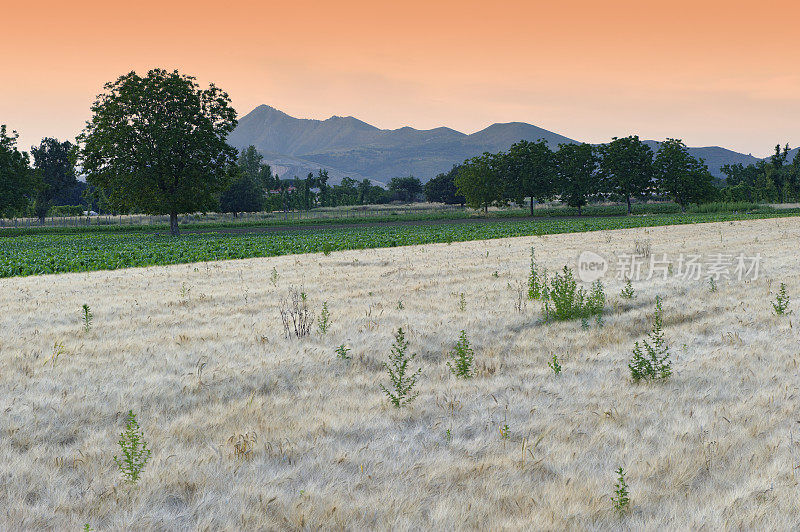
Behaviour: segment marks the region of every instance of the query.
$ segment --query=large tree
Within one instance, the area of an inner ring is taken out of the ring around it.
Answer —
[[[276,179],[272,174],[270,165],[263,162],[263,156],[252,144],[239,153],[238,164],[241,173],[257,183],[266,190],[272,189],[276,184]]]
[[[43,222],[55,198],[70,189],[75,188],[78,183],[75,170],[76,146],[69,141],[61,142],[54,138],[44,138],[38,147],[32,147],[33,162],[38,178],[38,189],[34,209],[36,216]]]
[[[599,193],[599,185],[597,172],[598,166],[598,159],[595,147],[589,144],[560,144],[559,149],[555,154],[555,158],[557,173],[557,181],[562,202],[578,209],[578,214],[582,215],[582,207],[586,205],[591,198]]]
[[[605,183],[605,188],[615,196],[626,201],[628,214],[632,213],[631,202],[632,197],[643,196],[651,187],[654,176],[653,171],[653,153],[649,146],[640,141],[638,136],[629,136],[622,138],[614,137],[611,142],[603,146],[601,167]]]
[[[466,198],[467,205],[473,208],[482,208],[486,214],[490,205],[503,205],[507,204],[503,179],[504,153],[491,154],[487,152],[467,160],[460,168],[454,180],[459,194]]]
[[[79,139],[82,145],[81,162],[89,183],[105,190],[112,205],[121,211],[136,211],[154,214],[170,214],[171,235],[178,235],[178,214],[210,209],[227,182],[227,169],[236,159],[236,150],[227,144],[226,138],[236,125],[236,112],[230,105],[230,97],[213,84],[202,90],[193,77],[160,69],[153,69],[143,77],[131,72],[106,85],[91,108],[93,115]]]
[[[222,193],[220,199],[220,207],[222,212],[231,212],[236,218],[239,212],[258,212],[263,209],[265,202],[264,190],[260,183],[248,176],[237,170],[228,186]]]
[[[8,216],[15,213],[24,208],[33,194],[34,182],[32,172],[29,166],[29,157],[27,153],[19,151],[17,147],[17,132],[12,132],[9,136],[5,125],[0,125],[0,216]]]
[[[460,169],[460,165],[455,165],[451,170],[446,173],[441,173],[427,182],[424,187],[425,196],[427,201],[448,204],[458,204],[463,205],[467,202],[463,195],[459,194],[455,182],[455,177],[458,173]]]
[[[686,146],[680,139],[667,139],[661,146],[655,160],[655,165],[657,180],[660,190],[667,194],[685,210],[685,206],[690,203],[700,203],[710,199],[714,196],[713,178],[702,160],[698,160],[690,155]]]
[[[525,198],[530,198],[530,215],[534,216],[534,200],[544,201],[554,193],[554,176],[555,170],[554,155],[545,141],[540,139],[536,142],[522,140],[512,145],[507,154],[506,160],[507,184],[509,191],[508,195],[518,203],[522,204]]]
[[[389,191],[394,194],[395,198],[404,202],[413,202],[423,191],[423,186],[420,180],[412,175],[407,177],[398,177],[392,178],[389,184]]]

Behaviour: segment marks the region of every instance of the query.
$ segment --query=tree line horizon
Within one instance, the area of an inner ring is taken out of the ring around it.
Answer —
[[[486,211],[492,206],[524,205],[527,198],[533,215],[534,203],[556,199],[579,210],[594,201],[623,201],[630,215],[633,200],[668,199],[682,206],[713,201],[738,202],[792,202],[800,200],[800,153],[788,163],[789,146],[776,146],[773,157],[747,166],[740,164],[722,166],[726,180],[714,179],[703,160],[692,157],[681,139],[666,139],[655,152],[635,135],[613,139],[607,144],[568,143],[552,151],[544,140],[516,142],[505,151],[477,155],[423,183],[414,176],[396,177],[384,188],[366,179],[359,182],[346,176],[339,185],[329,185],[327,169],[302,178],[280,179],[253,145],[239,151],[226,142],[238,122],[228,94],[212,84],[202,89],[192,76],[156,68],[143,77],[132,71],[107,84],[90,109],[93,115],[74,143],[47,137],[28,152],[18,150],[16,132],[8,133],[6,125],[0,125],[0,216],[32,215],[42,220],[49,214],[81,214],[84,209],[118,213],[169,214],[172,234],[178,234],[177,214],[218,211],[234,213],[270,210],[307,210],[317,207],[415,201],[423,196],[430,202],[465,205]],[[86,178],[85,183],[78,180],[78,167]]]

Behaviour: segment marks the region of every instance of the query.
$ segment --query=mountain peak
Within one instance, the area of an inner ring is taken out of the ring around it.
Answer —
[[[514,143],[523,140],[536,141],[543,138],[553,150],[560,144],[577,142],[569,138],[528,123],[516,121],[492,124],[481,130],[468,135],[446,127],[422,130],[407,126],[394,129],[380,129],[354,117],[334,115],[324,120],[296,118],[263,103],[242,118],[228,140],[234,147],[243,148],[253,144],[265,157],[266,161],[284,178],[302,176],[321,168],[328,169],[333,184],[345,176],[360,180],[364,178],[387,182],[393,177],[410,174],[426,180],[475,155],[506,150]],[[689,148],[692,155],[705,160],[713,174],[719,176],[721,165],[739,162],[749,164],[759,159],[723,148],[713,146],[701,148]],[[656,150],[658,145],[657,141],[644,141]]]

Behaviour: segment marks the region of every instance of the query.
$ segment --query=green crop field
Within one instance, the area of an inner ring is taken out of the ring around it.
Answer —
[[[344,228],[313,231],[298,230],[289,232],[229,234],[219,233],[189,234],[176,238],[139,232],[125,233],[46,234],[9,237],[0,240],[0,278],[6,277],[103,270],[136,267],[332,251],[487,239],[496,238],[668,225],[739,220],[798,215],[793,212],[752,214],[712,213],[683,215],[675,214],[623,217],[603,217],[579,219],[534,220],[467,224],[418,225],[397,227]]]

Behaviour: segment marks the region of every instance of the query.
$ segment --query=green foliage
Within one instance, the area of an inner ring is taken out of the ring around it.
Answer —
[[[786,292],[786,285],[782,282],[779,289],[775,302],[772,303],[773,308],[776,315],[782,315],[786,314],[790,301],[790,299]]]
[[[790,211],[788,213],[734,214],[716,213],[692,215],[669,214],[648,216],[537,220],[467,224],[445,224],[393,227],[348,228],[313,231],[300,230],[270,233],[220,233],[188,234],[179,239],[149,234],[143,231],[100,226],[98,231],[55,230],[51,232],[14,236],[13,229],[3,229],[6,236],[0,249],[0,278],[18,276],[117,269],[144,266],[175,264],[320,252],[326,244],[335,250],[380,248],[395,245],[415,245],[451,241],[464,241],[532,235],[552,234],[666,225],[770,218],[797,215]]]
[[[499,429],[501,439],[506,440],[510,439],[510,428],[508,424],[504,423]]]
[[[503,178],[504,155],[485,153],[468,160],[460,167],[454,181],[459,194],[465,197],[467,205],[477,209],[482,208],[486,214],[489,206],[506,204],[505,194],[506,190]]]
[[[617,481],[615,485],[614,495],[611,498],[613,507],[616,513],[621,517],[630,511],[630,502],[628,486],[625,477],[625,473],[622,467],[621,467],[616,470],[617,476]]]
[[[627,299],[631,300],[636,297],[635,291],[632,286],[632,283],[630,279],[626,279],[626,283],[622,290],[621,289],[620,295],[623,299]]]
[[[420,179],[412,176],[407,177],[400,177],[392,178],[389,184],[389,190],[395,197],[397,199],[404,202],[411,202],[416,200],[423,192],[423,187]]]
[[[270,166],[264,163],[262,155],[252,144],[240,152],[237,162],[237,166],[239,171],[244,177],[248,178],[257,184],[262,191],[277,187],[277,176],[273,177]]]
[[[228,179],[227,167],[235,162],[236,150],[227,144],[226,139],[236,125],[236,113],[227,94],[213,85],[201,90],[193,77],[154,68],[143,77],[131,72],[104,86],[104,91],[91,108],[92,116],[78,140],[82,145],[81,164],[90,184],[106,191],[113,207],[120,212],[131,211],[170,215],[172,235],[178,234],[177,214],[201,211],[213,206]]]
[[[85,332],[89,332],[92,323],[93,315],[90,308],[87,304],[83,304],[82,307],[83,314],[82,316]]]
[[[275,266],[273,268],[270,275],[270,281],[274,287],[276,287],[279,279],[279,275]]]
[[[708,281],[709,287],[709,292],[714,293],[718,290],[715,279],[713,277],[709,277]]]
[[[684,209],[688,203],[700,203],[712,199],[715,194],[712,177],[703,161],[696,159],[689,154],[688,149],[680,139],[669,139],[661,143],[659,150],[655,158],[655,163],[657,183],[660,189],[667,194]]]
[[[460,312],[465,312],[467,308],[467,304],[466,300],[465,295],[464,293],[460,293],[458,307]]]
[[[557,376],[561,373],[562,367],[560,364],[557,354],[553,354],[552,361],[548,362],[548,366],[552,369],[555,375]]]
[[[565,265],[561,273],[555,273],[543,292],[543,312],[545,321],[560,321],[578,319],[586,319],[594,317],[600,320],[605,306],[605,296],[603,286],[600,280],[593,283],[588,294],[584,288],[578,286],[571,269]]]
[[[43,220],[52,206],[53,199],[65,190],[75,186],[77,182],[75,167],[77,152],[77,147],[67,141],[63,143],[53,138],[44,138],[38,146],[32,148],[31,153],[33,157],[33,161],[39,180],[34,209],[36,216]]]
[[[82,216],[87,209],[84,205],[58,205],[50,207],[47,213],[47,216],[52,217],[69,217]]]
[[[29,166],[29,157],[27,153],[18,149],[17,144],[18,135],[15,131],[8,135],[6,125],[0,125],[0,216],[5,216],[15,214],[22,210],[28,203],[35,184],[34,175]]]
[[[651,149],[636,136],[630,136],[622,138],[614,137],[611,142],[601,147],[602,157],[601,171],[604,179],[602,185],[606,191],[626,202],[629,215],[632,211],[631,199],[635,197],[642,197],[652,185],[653,174],[653,154]]]
[[[399,300],[397,305],[397,309],[400,310],[404,310],[404,308],[405,308],[402,300]]]
[[[336,353],[338,358],[343,360],[347,360],[351,358],[348,354],[349,350],[351,349],[347,348],[345,344],[342,344],[336,348]]]
[[[672,373],[669,349],[663,333],[662,320],[662,310],[661,299],[657,295],[652,329],[648,340],[643,340],[641,345],[636,341],[631,360],[628,365],[633,382],[637,383],[641,381],[664,380],[668,379]]]
[[[599,161],[596,152],[596,148],[589,144],[560,144],[555,156],[557,172],[557,183],[558,191],[562,201],[571,207],[577,208],[580,215],[584,206],[595,196],[600,192],[597,171]]]
[[[556,172],[556,158],[544,140],[541,139],[535,142],[521,140],[510,147],[505,158],[505,175],[507,191],[505,195],[519,204],[523,204],[525,198],[531,198],[530,207],[530,216],[534,215],[534,200],[544,201],[550,198],[555,192],[554,176]]]
[[[226,213],[233,213],[235,218],[239,212],[258,212],[263,210],[265,202],[263,187],[255,180],[237,170],[233,170],[234,174],[230,182],[223,191],[220,197],[220,211]]]
[[[530,270],[528,280],[528,300],[538,300],[543,296],[544,289],[547,284],[547,278],[546,269],[542,269],[542,274],[540,275],[535,258],[535,251],[533,247],[531,249],[531,259]]]
[[[463,195],[459,195],[455,183],[455,177],[459,171],[460,165],[455,165],[449,172],[440,174],[428,181],[424,186],[424,190],[426,201],[431,202],[449,204],[458,204],[463,205],[467,202]]]
[[[328,308],[327,301],[323,302],[323,303],[321,312],[317,322],[318,326],[318,329],[321,334],[326,334],[330,327],[331,326],[330,315]]]
[[[387,396],[392,404],[398,408],[410,404],[419,394],[413,390],[421,373],[421,368],[411,372],[408,366],[416,356],[416,354],[408,354],[408,343],[405,339],[405,334],[402,328],[399,328],[395,336],[395,340],[389,358],[389,363],[385,363],[384,366],[389,376],[390,384],[388,388],[380,383],[380,388]]]
[[[121,433],[119,443],[122,453],[122,459],[114,455],[114,460],[127,481],[135,484],[139,479],[142,471],[149,459],[151,454],[151,450],[147,449],[147,443],[144,438],[144,435],[137,422],[135,415],[131,409],[128,414],[125,431]]]
[[[455,376],[461,378],[468,379],[472,377],[473,369],[474,354],[471,348],[464,329],[462,330],[458,341],[454,349],[448,355],[450,359],[447,361],[447,365]]]

